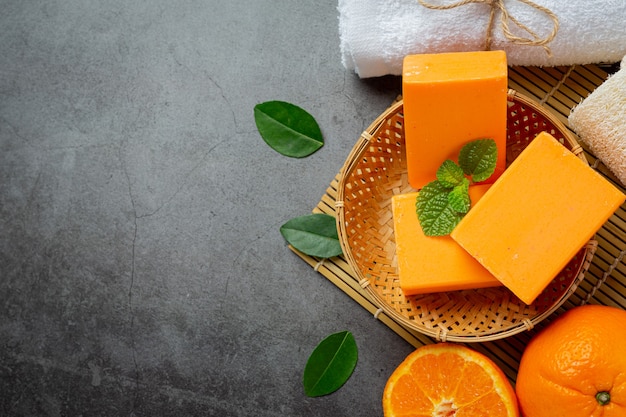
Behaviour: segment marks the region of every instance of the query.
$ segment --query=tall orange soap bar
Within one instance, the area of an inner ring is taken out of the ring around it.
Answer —
[[[525,149],[492,186],[479,202],[471,209],[451,233],[452,238],[473,256],[518,297],[530,305],[549,283],[620,206],[625,200],[626,196],[546,132],[541,132]]]
[[[418,193],[409,193],[393,196],[392,201],[392,207],[400,287],[405,295],[496,286],[501,286],[500,282],[448,236],[429,237],[424,235],[417,217],[415,204]],[[479,199],[491,185],[485,185],[470,186],[470,197],[473,203]]]
[[[495,140],[498,148],[498,154],[496,174],[490,179],[494,180],[505,170],[506,143],[508,74],[506,55],[504,51],[479,51],[410,55],[405,57],[403,63],[403,107],[408,180],[412,187],[419,189],[435,178],[435,173],[444,160],[449,159],[456,161],[463,145],[475,139],[490,138]]]

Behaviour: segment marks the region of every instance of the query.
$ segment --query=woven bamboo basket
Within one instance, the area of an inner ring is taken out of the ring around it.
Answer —
[[[527,305],[503,287],[434,293],[405,297],[399,286],[391,204],[392,195],[416,191],[408,183],[405,154],[403,123],[403,101],[399,100],[378,117],[361,136],[345,163],[340,174],[336,206],[338,232],[346,260],[354,270],[355,276],[374,304],[403,325],[441,341],[474,342],[496,340],[529,330],[556,310],[575,290],[584,277],[595,251],[596,244],[593,240],[578,252],[531,305]],[[507,139],[507,164],[511,163],[536,135],[543,131],[549,132],[582,160],[588,163],[582,149],[562,123],[537,103],[511,89],[508,94]]]

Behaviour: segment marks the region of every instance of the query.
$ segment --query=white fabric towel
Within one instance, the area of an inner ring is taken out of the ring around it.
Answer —
[[[433,10],[419,4],[418,0],[338,0],[340,44],[343,65],[348,69],[354,71],[362,78],[401,74],[403,57],[409,54],[470,51],[484,49],[491,7],[484,3],[472,3],[446,10]],[[496,14],[493,26],[491,49],[506,50],[509,65],[534,66],[549,66],[617,62],[626,54],[626,0],[591,1],[587,0],[535,0],[535,3],[552,11],[559,19],[559,29],[555,38],[548,45],[552,53],[550,58],[543,47],[518,45],[506,40],[501,28],[500,11]],[[541,39],[552,33],[553,23],[546,14],[518,0],[503,0],[509,14],[531,29]],[[517,36],[529,38],[529,34],[509,22],[509,29]],[[447,5],[457,2],[453,0],[428,0],[432,5]]]

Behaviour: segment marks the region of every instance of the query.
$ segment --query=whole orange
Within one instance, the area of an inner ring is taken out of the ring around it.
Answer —
[[[626,311],[613,307],[593,305],[586,305],[569,310],[551,323],[530,341],[522,356],[516,383],[516,392],[523,417],[626,417]]]

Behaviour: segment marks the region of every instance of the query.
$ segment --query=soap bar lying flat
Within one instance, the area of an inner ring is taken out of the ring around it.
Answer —
[[[405,295],[486,287],[502,285],[499,281],[448,236],[432,237],[424,236],[417,217],[415,204],[418,192],[393,196],[392,202],[396,248],[400,286]],[[470,197],[473,205],[483,195],[490,185],[477,185],[470,187]]]
[[[412,187],[419,189],[434,179],[437,169],[446,158],[457,162],[458,154],[463,145],[473,140],[487,138],[495,139],[498,150],[498,156],[496,172],[489,181],[493,182],[505,168],[506,147],[508,71],[505,51],[478,51],[431,54],[409,55],[403,60],[403,107],[408,179]]]
[[[568,150],[548,133],[542,132],[535,138],[460,222],[450,236],[473,256],[518,297],[527,304],[531,304],[547,285],[608,219],[625,200],[624,194]]]

